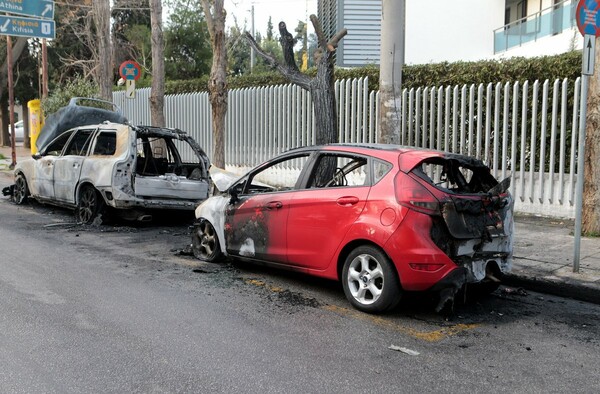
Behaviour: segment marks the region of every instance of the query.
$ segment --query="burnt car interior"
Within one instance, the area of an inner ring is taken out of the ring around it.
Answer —
[[[168,174],[170,173],[179,176],[183,176],[189,179],[201,179],[202,173],[198,163],[184,163],[181,158],[177,149],[172,139],[159,136],[145,135],[139,135],[137,139],[137,147],[136,174],[144,176],[155,176]]]
[[[488,168],[483,165],[476,165],[476,163],[463,163],[456,159],[437,157],[425,160],[420,165],[411,171],[429,183],[447,192],[455,194],[466,194],[487,193],[498,184],[497,180],[492,176]]]
[[[361,186],[368,185],[367,159],[362,157],[355,157],[333,154],[327,154],[321,156],[318,161],[309,180],[307,188],[321,188],[351,186]]]

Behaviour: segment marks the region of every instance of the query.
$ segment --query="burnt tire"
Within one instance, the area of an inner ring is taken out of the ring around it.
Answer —
[[[23,174],[18,174],[15,179],[15,186],[14,186],[12,198],[15,204],[20,205],[24,204],[27,200],[29,196],[29,191],[28,187],[27,182]]]
[[[222,256],[219,240],[214,227],[209,221],[202,219],[194,225],[192,232],[192,250],[195,257],[202,261],[209,262],[214,262],[220,259]]]
[[[369,313],[381,313],[394,308],[400,301],[402,292],[397,273],[390,259],[380,250],[372,246],[366,245],[355,248],[346,258],[342,272],[342,283],[345,295],[351,304],[358,310]]]
[[[75,218],[78,223],[89,224],[93,222],[96,217],[104,212],[105,205],[103,200],[99,195],[95,188],[89,185],[85,185],[79,190],[77,205],[75,211]]]

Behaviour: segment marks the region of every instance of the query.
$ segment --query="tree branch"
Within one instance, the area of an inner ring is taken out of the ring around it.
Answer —
[[[244,37],[252,48],[272,67],[275,68],[291,82],[306,90],[309,90],[310,78],[299,71],[297,67],[291,67],[288,65],[282,65],[271,55],[263,50],[249,32],[244,32]]]

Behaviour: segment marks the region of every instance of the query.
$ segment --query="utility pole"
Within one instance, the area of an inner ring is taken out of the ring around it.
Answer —
[[[404,63],[405,33],[405,0],[382,0],[381,37],[380,68],[380,110],[379,119],[378,142],[386,144],[400,144],[401,103],[402,83],[402,68]]]
[[[43,99],[47,98],[48,94],[48,75],[47,52],[47,43],[45,38],[43,39],[42,40],[42,99]]]
[[[255,35],[255,21],[254,4],[252,4],[251,9],[251,32],[253,38]],[[250,71],[252,74],[255,64],[255,51],[253,47],[251,47],[250,67]]]

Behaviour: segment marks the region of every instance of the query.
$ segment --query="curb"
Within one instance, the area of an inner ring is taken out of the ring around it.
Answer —
[[[502,284],[517,287],[521,287],[533,291],[562,297],[566,297],[581,301],[597,304],[600,304],[600,287],[588,286],[583,283],[570,283],[563,280],[552,280],[533,277],[523,275],[507,274],[503,277]]]

